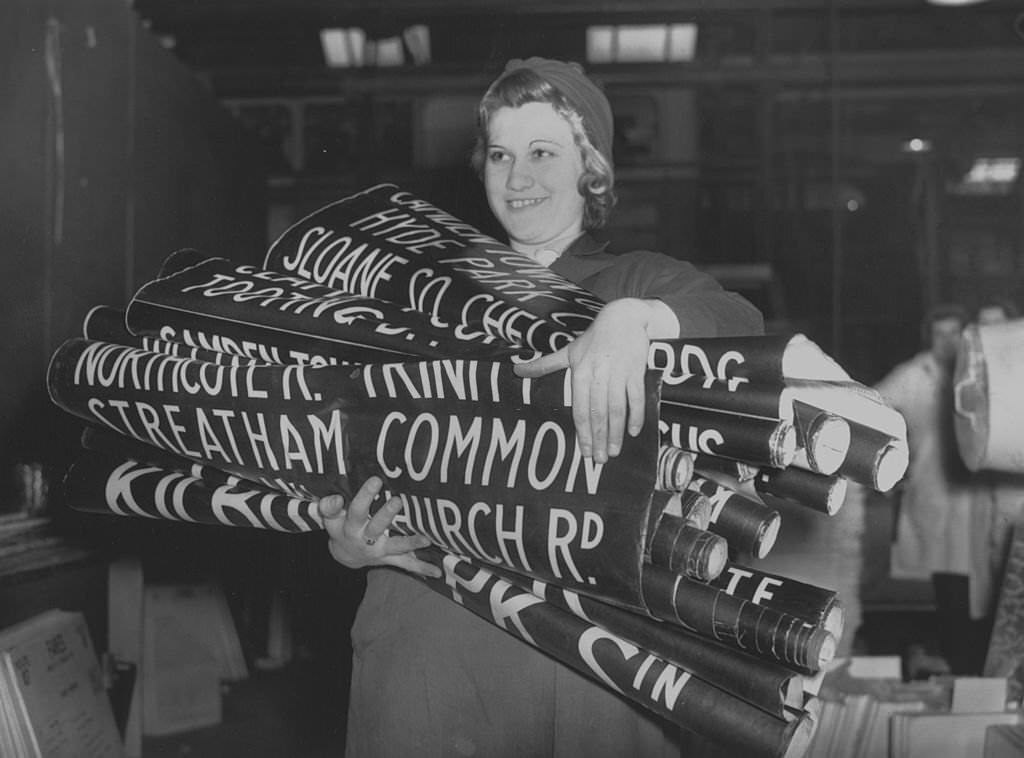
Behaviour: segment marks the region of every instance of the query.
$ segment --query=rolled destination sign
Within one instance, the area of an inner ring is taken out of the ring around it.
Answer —
[[[693,375],[722,379],[743,378],[753,382],[776,384],[788,379],[844,382],[850,380],[849,374],[805,335],[797,334],[792,336],[772,335],[749,337],[714,337],[651,341],[649,367],[663,372],[665,383],[670,385]]]
[[[688,579],[658,566],[645,565],[643,575],[643,590],[645,602],[651,615],[740,650],[773,659],[804,671],[816,672],[835,656],[836,640],[831,633],[796,616],[755,604],[745,599],[735,597],[713,586]]]
[[[846,496],[849,480],[841,476],[829,476],[793,467],[783,469],[761,469],[753,481],[754,488],[769,505],[771,497],[797,504],[828,515],[834,515],[841,508]]]
[[[114,343],[170,356],[226,365],[253,365],[266,362],[256,357],[251,357],[188,345],[180,342],[162,340],[146,336],[138,336],[130,333],[125,325],[125,311],[109,306],[95,306],[86,315],[83,321],[83,337],[90,340]]]
[[[112,458],[130,459],[139,463],[157,466],[170,471],[188,474],[215,486],[228,483],[247,482],[263,486],[271,486],[259,481],[245,480],[213,466],[207,465],[181,456],[156,446],[117,433],[103,427],[90,424],[84,427],[80,436],[81,448],[86,451],[94,451]]]
[[[496,567],[490,571],[522,589],[529,589],[531,593],[558,607],[648,650],[699,678],[779,719],[792,720],[791,709],[804,706],[803,676],[778,663],[719,644],[709,639],[638,614],[633,613],[584,595],[571,592],[560,587],[539,582],[527,582],[523,577]]]
[[[672,501],[679,500],[679,516],[687,521],[690,525],[700,529],[707,529],[710,523],[712,512],[712,504],[710,499],[701,493],[689,489],[678,494]]]
[[[836,640],[840,640],[843,632],[844,614],[836,592],[831,590],[786,577],[776,575],[733,563],[726,567],[721,574],[710,582],[712,586],[734,596],[783,613],[801,618],[807,623],[830,632]]]
[[[430,588],[484,619],[634,702],[680,726],[717,743],[734,754],[760,758],[801,755],[812,737],[815,723],[807,716],[789,720],[778,718],[714,686],[634,643],[520,588],[480,564],[465,558],[430,549],[417,552],[422,559],[440,566],[445,575],[439,579],[423,579]]]
[[[735,490],[702,477],[695,477],[690,484],[690,488],[708,498],[711,505],[711,514],[707,529],[725,538],[731,550],[739,554],[750,555],[760,559],[766,557],[774,545],[780,527],[781,519],[779,512],[747,497]]]
[[[307,532],[324,528],[315,500],[291,496],[253,481],[226,476],[215,468],[200,466],[189,473],[96,450],[83,451],[67,471],[64,482],[64,491],[68,505],[75,510],[112,515],[140,517],[207,525],[260,528],[285,532]]]
[[[899,439],[906,440],[906,423],[901,413],[886,403],[877,391],[858,382],[831,382],[800,380],[788,380],[787,385],[791,391],[794,400],[802,401],[808,405],[887,433]]]
[[[673,377],[671,381],[663,378],[662,398],[667,401],[693,406],[717,409],[745,415],[776,419],[793,420],[793,405],[783,382],[753,382],[744,378],[721,379],[696,375]]]
[[[387,300],[423,312],[435,326],[456,329],[461,335],[483,334],[507,343],[547,353],[559,349],[587,327],[604,303],[587,291],[429,203],[391,185],[383,183],[319,209],[285,231],[268,250],[263,266],[347,292]]]
[[[701,376],[687,376],[662,385],[662,401],[732,412],[752,416],[793,421],[797,436],[793,464],[824,473],[834,473],[843,460],[849,445],[850,434],[844,419],[833,414],[794,400],[792,390],[783,383],[752,382],[742,378],[719,379]]]
[[[717,456],[697,453],[694,465],[694,473],[698,476],[703,476],[707,478],[708,474],[715,474],[725,476],[740,482],[751,481],[756,475],[759,470],[759,466],[749,463]]]
[[[698,454],[730,458],[759,465],[782,467],[791,464],[796,451],[796,435],[791,421],[752,416],[722,410],[699,407],[663,400],[661,404],[659,426],[662,442],[694,452]]]
[[[88,339],[128,344],[141,347],[141,339],[132,334],[128,331],[124,321],[125,315],[124,310],[107,305],[98,305],[91,308],[85,315],[82,325],[82,336]],[[139,344],[134,344],[125,340],[138,341]]]
[[[647,376],[647,416],[641,435],[627,437],[620,455],[601,465],[579,452],[562,373],[526,382],[515,375],[510,362],[446,361],[365,366],[359,369],[324,366],[222,366],[168,357],[113,344],[74,339],[55,352],[47,378],[52,400],[68,412],[184,457],[278,489],[293,497],[310,499],[335,493],[351,496],[357,483],[379,472],[404,502],[403,518],[444,548],[642,608],[640,575],[656,465],[657,379]]]
[[[1020,390],[1024,379],[1024,318],[1005,322],[969,326],[965,331],[958,352],[954,376],[954,428],[960,456],[969,470],[977,471],[982,469],[1015,473],[1024,472],[1024,447],[1021,443],[1021,429],[1024,422],[1024,407]]]
[[[666,516],[672,516],[682,520],[699,529],[707,529],[710,522],[711,512],[711,501],[699,493],[695,493],[688,490],[684,492],[668,492],[656,489],[652,495],[652,503],[647,531],[647,543],[649,551],[650,542],[657,530],[661,519]]]
[[[693,474],[695,454],[677,447],[662,444],[659,449],[655,488],[662,491],[681,492],[685,490]]]
[[[295,496],[312,497],[338,492],[349,494],[346,424],[359,413],[353,401],[364,394],[352,368],[254,365],[220,365],[99,341],[71,338],[56,350],[48,367],[47,384],[52,401],[75,416],[195,461],[208,463],[240,477],[258,481],[262,476],[274,481],[276,487]]]
[[[728,547],[725,539],[718,535],[696,527],[683,518],[667,514],[662,517],[653,536],[649,540],[648,559],[650,563],[699,581],[706,582],[720,575],[725,566],[728,556]]]
[[[866,485],[879,492],[888,492],[905,476],[909,463],[909,448],[907,442],[870,427],[853,421],[848,421],[851,432],[851,443],[846,456],[836,473],[853,481]]]
[[[476,334],[473,339],[457,339],[453,330],[437,328],[418,312],[378,298],[348,294],[286,274],[218,258],[208,258],[145,284],[133,297],[126,311],[126,327],[134,334],[258,358],[265,362],[321,365],[345,362],[383,362],[438,357],[483,357],[488,351],[508,354],[509,347],[501,342],[499,352],[492,349],[493,338]]]
[[[793,400],[790,405],[793,409],[798,449],[792,465],[823,474],[834,474],[846,459],[851,443],[851,435],[850,422],[846,419],[798,400]]]

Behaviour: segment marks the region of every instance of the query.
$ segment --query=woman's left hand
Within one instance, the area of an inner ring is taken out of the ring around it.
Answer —
[[[599,313],[588,329],[571,343],[556,352],[516,366],[515,373],[520,376],[534,378],[567,368],[571,371],[573,414],[579,447],[583,455],[602,463],[620,453],[625,428],[632,437],[640,432],[644,419],[645,402],[644,379],[650,342],[649,327],[655,309],[668,307],[659,301],[624,298],[608,303]],[[669,311],[677,331],[675,316]]]

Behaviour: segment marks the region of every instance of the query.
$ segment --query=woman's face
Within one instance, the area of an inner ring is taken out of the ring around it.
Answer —
[[[528,103],[516,108],[504,107],[493,113],[489,122],[489,132],[484,165],[484,181],[489,206],[509,235],[512,248],[521,252],[530,252],[547,247],[560,251],[583,230],[584,199],[577,187],[583,172],[581,153],[574,140],[570,125],[549,103]]]

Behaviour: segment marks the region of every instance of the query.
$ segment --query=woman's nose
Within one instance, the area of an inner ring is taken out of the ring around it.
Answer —
[[[527,166],[519,161],[513,161],[509,170],[506,181],[506,189],[519,191],[527,189],[533,185],[533,178]]]

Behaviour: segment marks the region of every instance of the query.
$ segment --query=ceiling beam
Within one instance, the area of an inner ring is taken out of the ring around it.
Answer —
[[[1015,90],[1024,86],[1024,50],[982,50],[839,54],[834,60],[822,55],[783,56],[775,54],[764,60],[728,59],[705,63],[589,66],[589,73],[606,85],[687,87],[771,84],[785,88],[813,90],[838,85],[841,90],[868,92],[874,87],[906,87],[927,85],[932,94],[946,90],[961,93],[979,85]],[[267,96],[297,96],[322,94],[397,93],[422,92],[432,90],[481,92],[496,72],[482,71],[479,66],[433,66],[369,69],[281,68],[256,67],[220,68],[203,73],[220,97]]]
[[[336,17],[350,15],[411,15],[437,17],[470,16],[572,15],[616,17],[655,14],[675,16],[739,12],[790,11],[826,13],[830,6],[829,0],[518,0],[513,3],[502,0],[135,0],[134,7],[143,17],[155,19],[162,24],[192,23],[214,19],[276,17]],[[841,12],[896,11],[918,10],[936,12],[964,12],[964,9],[946,9],[928,8],[925,0],[834,0],[836,9]],[[989,0],[981,7],[988,11],[995,9],[1020,10],[1018,0]]]

